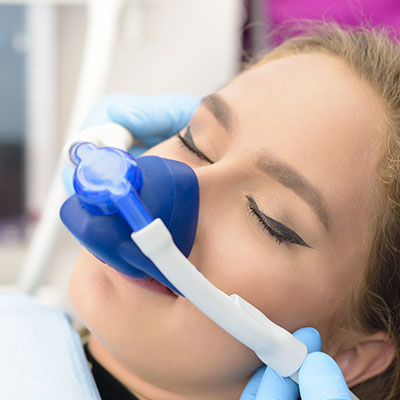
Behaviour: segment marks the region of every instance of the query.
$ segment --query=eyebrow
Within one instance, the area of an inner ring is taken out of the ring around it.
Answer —
[[[257,168],[290,189],[305,201],[312,209],[326,229],[329,230],[329,221],[327,209],[320,191],[313,185],[301,174],[291,166],[284,162],[271,157],[268,153],[262,152],[259,155],[256,161]]]
[[[213,114],[216,119],[223,127],[227,132],[230,132],[232,126],[232,122],[234,114],[230,107],[221,96],[216,94],[212,94],[207,96],[202,99],[202,104]]]
[[[329,230],[329,221],[327,209],[322,195],[319,190],[294,168],[288,164],[282,161],[272,157],[267,152],[261,152],[256,160],[256,167],[260,170],[280,183],[284,186],[290,189],[307,203],[318,217],[324,227]],[[202,103],[214,116],[218,122],[222,125],[227,132],[231,131],[233,121],[235,114],[229,105],[222,97],[217,94],[211,94],[202,99]]]

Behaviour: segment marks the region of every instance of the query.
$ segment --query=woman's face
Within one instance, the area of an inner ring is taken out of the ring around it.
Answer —
[[[236,293],[260,309],[273,321],[291,331],[304,326],[314,326],[327,340],[333,329],[328,325],[339,320],[346,298],[357,289],[365,268],[372,238],[372,222],[375,211],[375,171],[381,140],[383,108],[368,86],[362,82],[340,61],[327,55],[302,54],[273,61],[242,74],[212,96],[206,97],[186,128],[180,134],[153,148],[147,153],[185,162],[194,169],[200,184],[200,204],[198,228],[190,259],[214,285],[228,294]],[[72,274],[70,288],[73,303],[84,322],[94,335],[93,348],[113,372],[130,388],[145,398],[237,398],[250,375],[261,364],[256,356],[217,326],[185,299],[155,292],[132,283],[84,251]]]

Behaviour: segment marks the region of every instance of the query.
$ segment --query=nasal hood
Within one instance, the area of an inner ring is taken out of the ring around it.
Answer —
[[[135,159],[142,175],[143,183],[140,194],[140,198],[153,218],[161,218],[171,234],[176,245],[183,254],[188,257],[192,248],[197,228],[199,201],[199,189],[197,177],[192,169],[184,163],[154,156],[145,156]],[[61,219],[70,232],[78,239],[81,244],[100,260],[124,274],[133,278],[153,277],[176,292],[180,293],[164,276],[157,268],[140,250],[131,239],[132,230],[119,214],[105,215],[97,215],[90,212],[75,194],[68,199],[62,206],[60,212]]]

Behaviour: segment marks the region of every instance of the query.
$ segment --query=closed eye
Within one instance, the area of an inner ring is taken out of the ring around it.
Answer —
[[[291,244],[295,244],[311,248],[298,234],[279,222],[269,217],[260,210],[254,199],[250,196],[246,196],[248,200],[248,208],[250,215],[253,215],[264,231],[265,229],[279,244],[283,242]],[[187,150],[196,155],[200,159],[206,161],[211,164],[215,163],[207,157],[195,144],[189,127],[188,125],[182,137],[179,133],[175,136],[180,140],[180,144]]]
[[[193,153],[200,159],[206,161],[211,164],[215,163],[207,157],[196,145],[193,140],[192,134],[189,126],[188,125],[182,137],[179,133],[176,135],[180,141],[183,147]]]
[[[248,207],[250,215],[254,215],[263,230],[267,231],[270,235],[274,237],[279,244],[285,242],[291,244],[295,244],[311,248],[298,234],[286,226],[268,216],[261,211],[255,201],[251,196],[246,196],[248,203]]]

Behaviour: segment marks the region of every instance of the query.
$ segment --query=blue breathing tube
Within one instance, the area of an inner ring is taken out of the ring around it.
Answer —
[[[176,246],[188,258],[194,241],[197,227],[199,200],[199,188],[197,178],[193,170],[187,164],[154,156],[145,156],[135,159],[128,153],[118,149],[109,147],[99,148],[92,143],[82,142],[71,147],[69,156],[76,168],[74,174],[73,183],[76,194],[70,197],[61,207],[60,216],[65,225],[81,244],[100,260],[131,278],[142,278],[151,277],[159,281],[177,293],[182,295],[179,291],[140,250],[130,237],[131,233],[141,229],[152,221],[154,216],[160,218],[171,233]]]

